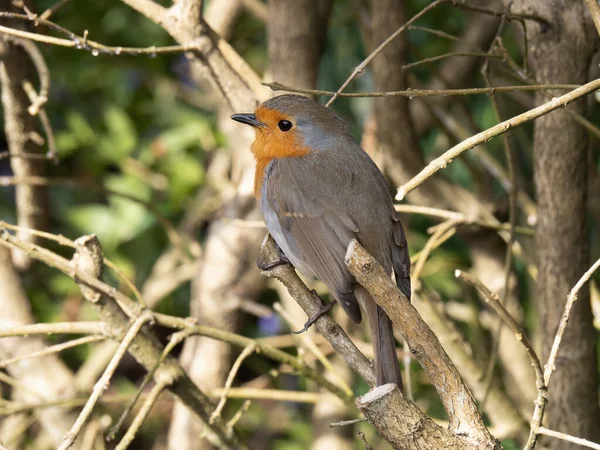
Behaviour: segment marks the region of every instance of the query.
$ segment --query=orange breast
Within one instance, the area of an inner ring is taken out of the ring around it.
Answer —
[[[266,173],[266,168],[271,160],[276,158],[299,157],[303,156],[309,153],[309,149],[300,144],[300,140],[295,129],[285,132],[281,131],[277,125],[280,120],[289,120],[291,119],[279,112],[259,107],[255,112],[258,119],[267,126],[256,129],[256,138],[251,147],[251,150],[256,159],[256,166],[254,188],[256,198],[259,199],[260,195],[260,191],[263,184]]]

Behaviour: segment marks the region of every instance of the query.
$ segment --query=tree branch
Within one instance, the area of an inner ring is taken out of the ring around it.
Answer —
[[[421,318],[415,309],[395,285],[377,261],[362,248],[358,242],[353,240],[350,244],[346,256],[346,265],[359,284],[368,290],[375,300],[385,311],[400,331],[415,357],[427,372],[440,397],[449,416],[450,430],[456,435],[464,436],[469,443],[480,448],[498,448],[497,444],[485,426],[471,394],[433,332]]]

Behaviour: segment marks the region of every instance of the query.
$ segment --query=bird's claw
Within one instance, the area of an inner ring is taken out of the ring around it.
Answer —
[[[282,253],[281,252],[279,256],[276,260],[268,262],[263,261],[261,257],[257,260],[257,267],[263,271],[267,271],[272,269],[280,265],[287,264],[291,264],[288,258]]]
[[[309,318],[306,322],[301,330],[297,331],[292,331],[293,334],[301,334],[305,332],[322,316],[328,313],[335,305],[336,301],[332,301],[329,303],[324,303],[319,310],[319,311]],[[310,292],[319,297],[314,289]]]

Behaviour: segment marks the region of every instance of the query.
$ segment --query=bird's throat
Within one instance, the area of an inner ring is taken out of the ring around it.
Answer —
[[[265,179],[267,165],[274,159],[306,156],[309,152],[309,149],[300,144],[295,132],[290,132],[286,133],[278,131],[273,131],[269,129],[258,129],[255,140],[251,146],[251,150],[255,157],[256,161],[256,165],[254,189],[256,198],[259,199],[262,186]]]
[[[257,157],[256,160],[255,176],[254,181],[254,193],[258,202],[260,199],[261,191],[264,181],[265,183],[266,169],[273,158],[265,157],[261,158]]]

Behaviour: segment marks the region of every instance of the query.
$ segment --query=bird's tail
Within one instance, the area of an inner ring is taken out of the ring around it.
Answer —
[[[396,352],[395,342],[393,334],[393,324],[383,309],[377,305],[368,292],[363,287],[357,287],[355,291],[356,297],[366,313],[368,318],[374,349],[375,359],[376,381],[378,386],[388,383],[395,383],[402,391],[402,379],[398,360]]]

